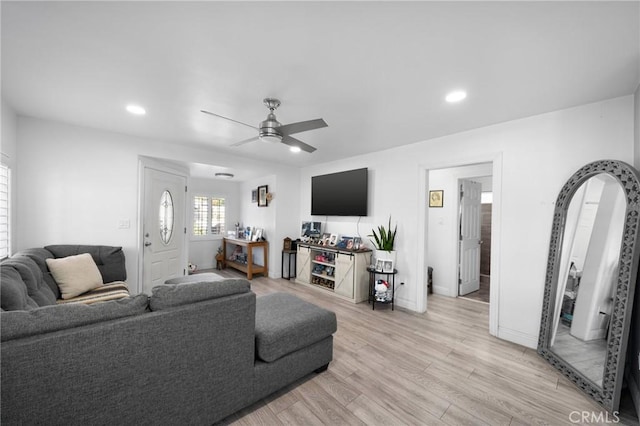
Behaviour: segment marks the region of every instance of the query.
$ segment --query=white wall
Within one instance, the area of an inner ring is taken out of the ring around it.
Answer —
[[[17,249],[62,243],[79,244],[101,244],[122,246],[127,260],[128,284],[133,292],[139,292],[138,279],[138,256],[141,240],[138,230],[139,176],[139,157],[144,156],[179,161],[231,166],[240,165],[257,170],[265,170],[265,174],[290,176],[292,172],[290,167],[257,161],[225,154],[209,149],[188,148],[181,144],[157,141],[26,117],[18,117],[18,156],[21,160],[17,172],[18,193],[16,223]],[[132,225],[130,229],[118,229],[120,220],[129,220]]]
[[[427,246],[429,247],[429,266],[433,267],[433,291],[437,294],[442,294],[453,297],[457,296],[458,231],[459,194],[458,183],[459,179],[472,178],[482,176],[490,176],[492,172],[492,163],[450,168],[431,170],[428,177],[428,190],[444,190],[443,208],[428,208]]]
[[[225,206],[226,230],[235,230],[234,224],[241,220],[240,200],[242,195],[240,190],[241,184],[238,182],[213,179],[191,178],[189,184],[189,193],[187,209],[188,215],[188,229],[193,230],[192,201],[194,196],[220,197],[225,199]],[[189,231],[189,254],[188,258],[191,263],[197,265],[198,269],[210,269],[216,267],[215,256],[219,247],[221,247],[223,235],[217,236],[195,236]]]
[[[17,158],[17,116],[14,110],[2,98],[1,103],[1,119],[0,123],[1,127],[0,151],[2,156],[2,163],[10,167],[12,175],[11,188],[12,202],[10,216],[10,220],[15,221],[17,201],[19,197],[16,184]],[[11,251],[15,252],[17,243],[15,231],[10,235],[11,241]]]
[[[605,158],[633,162],[633,96],[619,98],[500,124],[388,150],[307,168],[301,170],[300,206],[301,220],[309,220],[310,204],[309,192],[311,176],[368,166],[370,173],[369,215],[360,222],[360,233],[368,234],[373,224],[386,223],[389,214],[398,222],[398,282],[406,283],[398,291],[398,305],[410,309],[418,309],[421,287],[426,286],[426,278],[422,267],[431,263],[431,258],[419,259],[418,254],[425,252],[427,235],[420,235],[426,219],[420,212],[426,212],[425,170],[447,167],[457,164],[473,164],[494,154],[502,157],[501,182],[494,173],[494,188],[501,188],[501,193],[493,196],[501,199],[501,211],[496,212],[502,219],[499,229],[492,229],[500,236],[497,242],[502,253],[497,270],[492,269],[492,279],[497,274],[500,278],[500,292],[496,300],[499,311],[497,336],[532,347],[536,346],[539,326],[554,201],[559,191],[570,176],[585,163]],[[326,225],[330,232],[354,232],[358,218],[331,218]]]
[[[276,235],[276,214],[278,201],[275,195],[277,191],[276,179],[276,175],[269,175],[242,183],[241,188],[242,197],[240,202],[243,221],[241,223],[242,227],[263,228],[263,237],[270,241],[270,248],[267,259],[269,270],[269,275],[275,278],[277,264],[275,256],[276,249],[279,245]],[[251,202],[251,191],[267,184],[268,192],[274,194],[274,198],[267,206],[258,207],[258,203]],[[263,265],[263,248],[257,248],[253,250],[253,259],[255,264]]]

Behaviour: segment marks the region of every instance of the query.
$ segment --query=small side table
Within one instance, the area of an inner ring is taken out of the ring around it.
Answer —
[[[386,272],[376,271],[375,268],[368,267],[366,268],[369,273],[369,290],[368,301],[372,303],[373,310],[375,310],[375,306],[376,302],[382,304],[391,304],[392,311],[394,310],[395,288],[395,275],[399,272],[395,269],[391,272]],[[375,291],[376,279],[377,276],[385,276],[386,281],[391,284],[391,299],[382,301],[376,299]]]
[[[282,264],[281,273],[281,278],[289,280],[296,277],[296,260],[297,250],[282,250],[282,256],[281,260]],[[284,275],[285,267],[284,265],[285,255],[287,255],[287,276]],[[291,270],[291,262],[293,256],[293,276]]]

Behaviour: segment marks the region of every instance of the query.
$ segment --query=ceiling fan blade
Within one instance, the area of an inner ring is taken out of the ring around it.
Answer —
[[[277,129],[284,135],[289,135],[306,131],[321,128],[328,126],[326,122],[322,119],[316,119],[283,125],[282,125]]]
[[[254,137],[231,144],[230,146],[238,146],[251,142],[258,140],[259,139],[256,135],[256,137]]]
[[[317,149],[299,140],[287,135],[283,136],[283,137],[281,142],[291,147],[298,147],[302,150],[306,152],[311,153],[313,152]]]
[[[226,117],[221,115],[210,112],[205,110],[201,110],[201,112],[206,114],[214,116],[228,120],[251,128],[257,130],[257,127]]]

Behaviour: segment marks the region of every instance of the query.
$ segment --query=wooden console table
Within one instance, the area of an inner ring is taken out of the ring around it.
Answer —
[[[224,265],[245,272],[247,275],[247,279],[251,280],[254,273],[261,273],[266,277],[268,277],[268,241],[252,241],[240,239],[228,238],[223,238],[223,247]],[[246,263],[238,261],[234,259],[229,260],[227,252],[227,245],[246,247]],[[253,263],[253,249],[257,247],[263,247],[263,262],[264,266],[258,265]]]

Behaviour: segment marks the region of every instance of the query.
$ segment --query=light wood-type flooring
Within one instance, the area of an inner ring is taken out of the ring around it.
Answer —
[[[353,304],[321,291],[298,285],[293,281],[254,277],[251,288],[258,296],[276,291],[289,292],[335,312],[338,320],[338,330],[334,337],[334,358],[326,372],[310,375],[257,403],[223,420],[220,424],[243,425],[520,425],[606,424],[591,421],[574,423],[585,412],[605,415],[600,406],[590,400],[538,356],[534,350],[492,337],[488,332],[488,305],[468,300],[429,295],[428,313],[419,314],[397,309],[391,312],[389,304],[373,311],[367,303]],[[225,270],[216,272],[226,276],[240,276],[236,271]]]

